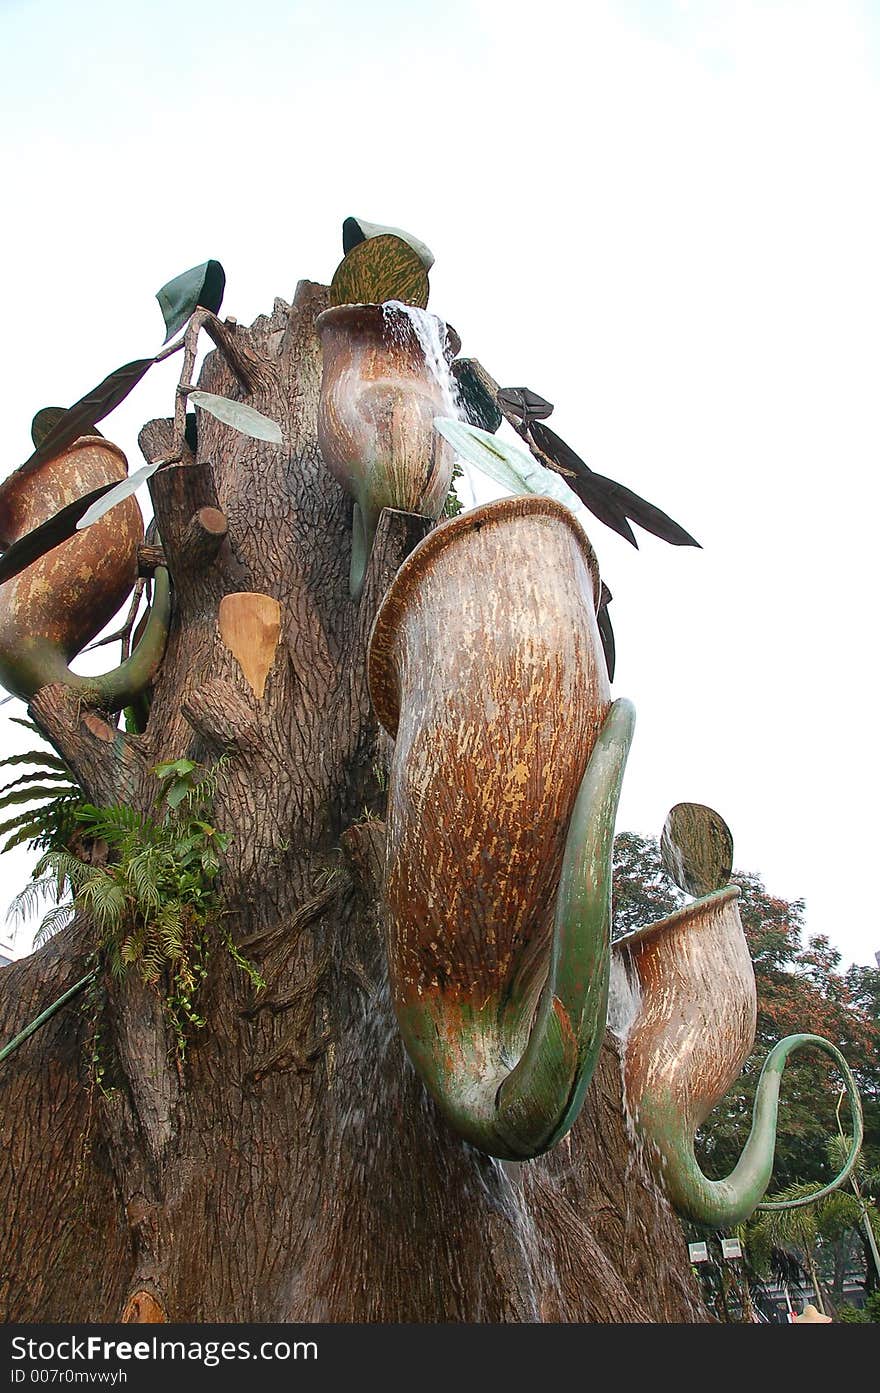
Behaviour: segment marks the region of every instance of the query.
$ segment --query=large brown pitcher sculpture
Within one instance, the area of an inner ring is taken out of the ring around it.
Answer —
[[[612,703],[595,617],[600,584],[592,548],[568,510],[547,498],[526,497],[491,503],[440,526],[415,549],[397,574],[374,623],[369,656],[370,691],[379,720],[395,740],[389,787],[385,904],[393,1001],[409,1056],[453,1128],[473,1145],[497,1157],[521,1160],[544,1152],[569,1130],[580,1108],[604,1035],[608,991],[611,852],[615,812],[634,719],[629,702]]]
[[[144,533],[139,504],[130,496],[85,530],[56,547],[0,587],[0,682],[12,693],[27,701],[40,688],[58,681],[96,695],[107,709],[121,709],[146,685],[161,658],[167,632],[170,598],[167,570],[157,571],[153,606],[140,643],[125,664],[99,677],[85,677],[71,672],[68,663],[103,629],[130,592],[137,577],[137,547]],[[27,474],[13,473],[0,486],[0,534],[11,544],[50,518],[68,504],[95,489],[126,478],[128,464],[122,451],[101,436],[83,436],[64,452],[49,459]]]
[[[438,519],[450,491],[455,453],[433,427],[434,417],[451,413],[448,391],[428,362],[412,316],[420,313],[395,304],[342,305],[322,312],[316,322],[324,356],[318,418],[318,441],[324,462],[354,501],[351,589],[355,598],[359,595],[380,512],[386,507]],[[455,332],[434,319],[448,361],[461,346]]]
[[[835,1046],[821,1037],[803,1033],[786,1037],[769,1052],[757,1087],[752,1130],[736,1168],[726,1179],[712,1181],[702,1173],[694,1153],[695,1133],[735,1081],[754,1044],[756,1025],[756,988],[754,971],[739,913],[740,888],[731,885],[687,905],[665,919],[619,938],[613,947],[638,980],[640,1008],[626,1038],[624,1065],[626,1105],[637,1131],[647,1143],[647,1157],[677,1210],[699,1223],[725,1229],[744,1221],[757,1208],[786,1208],[812,1202],[841,1184],[851,1171],[861,1143],[862,1117],[859,1095],[848,1066]],[[847,1162],[835,1180],[803,1200],[762,1203],[773,1169],[780,1082],[786,1059],[793,1049],[812,1044],[831,1056],[842,1070],[851,1108],[853,1137]]]

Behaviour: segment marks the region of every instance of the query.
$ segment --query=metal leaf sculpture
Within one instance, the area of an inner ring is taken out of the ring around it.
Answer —
[[[39,447],[65,414],[68,408],[50,406],[41,409],[34,415],[31,426],[31,436],[35,449]],[[100,436],[101,432],[93,425],[90,429],[91,434]]]
[[[530,443],[544,463],[562,472],[570,486],[593,513],[637,547],[637,543],[629,524],[628,519],[672,545],[700,546],[698,542],[669,516],[624,486],[593,471],[563,439],[540,421],[533,421],[528,428]]]
[[[608,586],[602,581],[600,599],[597,614],[597,624],[605,658],[609,681],[614,681],[616,665],[616,645],[608,607],[613,597]]]
[[[390,234],[383,234],[365,240],[354,246],[337,268],[330,286],[330,305],[357,304],[378,304],[393,300],[422,308],[427,307],[429,295],[428,276],[419,254],[403,238]]]
[[[429,271],[434,263],[434,255],[426,245],[412,234],[398,228],[374,224],[350,215],[343,221],[343,250],[347,254],[363,241],[383,235],[392,235],[407,243],[419,256],[425,270]]]
[[[663,827],[660,845],[662,866],[669,876],[686,893],[695,896],[705,896],[723,888],[729,882],[733,864],[733,837],[724,819],[713,809],[701,804],[679,803],[670,810]]]
[[[181,274],[162,286],[156,294],[166,326],[166,343],[186,324],[197,308],[202,307],[214,314],[218,312],[222,303],[226,281],[224,269],[219,261],[210,260]]]
[[[497,401],[500,407],[506,411],[508,417],[512,416],[527,429],[535,421],[546,419],[554,410],[553,404],[526,387],[500,389],[497,395]]]
[[[248,405],[219,395],[202,391],[193,391],[188,394],[188,402],[201,409],[205,410],[217,420],[250,437],[276,444],[283,444],[283,436],[280,428],[276,422]]]
[[[32,455],[15,471],[17,476],[24,478],[44,463],[65,449],[80,437],[91,433],[93,427],[121,403],[140,381],[157,359],[153,358],[132,361],[116,369],[92,390],[63,412],[44,436]]]

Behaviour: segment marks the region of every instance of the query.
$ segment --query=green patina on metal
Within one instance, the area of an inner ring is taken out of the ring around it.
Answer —
[[[557,896],[550,968],[533,1020],[525,1019],[525,1003],[427,998],[398,1007],[398,1018],[409,1055],[452,1128],[480,1150],[502,1159],[526,1161],[547,1151],[569,1131],[580,1110],[604,1039],[609,983],[612,848],[616,811],[635,720],[633,704],[619,699],[611,708],[589,760],[571,816]]]
[[[0,1064],[4,1061],[24,1043],[32,1035],[46,1023],[70,1000],[88,985],[97,976],[97,969],[93,969],[64,993],[4,1046],[0,1051]]]
[[[0,678],[7,689],[27,701],[41,688],[58,682],[81,693],[85,702],[109,712],[116,712],[133,703],[149,685],[155,675],[164,654],[171,616],[171,590],[169,574],[165,567],[156,569],[153,601],[141,640],[128,659],[106,674],[87,676],[71,672],[65,652],[55,643],[38,635],[30,635],[20,643],[14,657],[0,658]]]
[[[781,1039],[768,1054],[757,1086],[750,1134],[738,1163],[728,1177],[713,1182],[704,1175],[694,1154],[694,1136],[683,1130],[682,1110],[677,1097],[645,1094],[640,1102],[637,1126],[649,1147],[651,1160],[676,1210],[695,1222],[714,1228],[731,1228],[747,1220],[756,1209],[786,1209],[813,1203],[840,1186],[850,1175],[861,1146],[863,1131],[862,1107],[855,1080],[841,1052],[830,1041],[813,1034],[794,1034]],[[762,1202],[771,1177],[774,1161],[780,1085],[786,1061],[792,1052],[808,1045],[820,1049],[834,1059],[842,1073],[851,1111],[852,1138],[845,1164],[830,1183],[810,1194],[794,1200]]]

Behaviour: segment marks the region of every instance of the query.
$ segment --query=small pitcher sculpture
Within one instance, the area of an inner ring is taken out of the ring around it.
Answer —
[[[129,497],[84,531],[65,541],[0,587],[0,683],[25,701],[43,686],[59,681],[95,695],[106,708],[121,709],[142,689],[160,661],[166,636],[170,602],[167,570],[157,570],[154,603],[140,644],[125,664],[100,677],[85,677],[71,672],[68,663],[106,626],[137,580],[137,547],[144,534],[139,504]],[[49,459],[26,475],[14,473],[0,485],[0,533],[10,544],[52,517],[56,512],[92,490],[126,478],[127,464],[123,451],[101,436],[83,436],[64,452]]]
[[[636,1128],[648,1145],[648,1158],[676,1209],[697,1223],[727,1229],[747,1219],[756,1208],[788,1208],[812,1202],[840,1185],[851,1171],[861,1143],[862,1117],[859,1095],[848,1066],[835,1046],[821,1037],[803,1033],[783,1038],[768,1054],[757,1086],[752,1129],[739,1161],[728,1178],[712,1182],[701,1172],[694,1153],[695,1133],[735,1081],[754,1044],[756,1024],[756,988],[754,972],[738,910],[739,887],[729,886],[698,900],[659,922],[618,939],[614,946],[637,976],[641,994],[640,1010],[625,1040],[624,1075],[627,1108]],[[813,1044],[833,1058],[843,1073],[852,1114],[853,1138],[846,1164],[832,1182],[802,1200],[761,1203],[773,1169],[780,1082],[786,1059],[794,1049]]]
[[[358,598],[380,511],[387,507],[439,519],[451,485],[455,453],[433,427],[435,416],[451,413],[447,390],[428,362],[408,308],[391,303],[382,305],[342,305],[323,312],[316,321],[323,353],[323,368],[318,417],[318,442],[324,461],[342,487],[354,498],[351,591]],[[435,320],[449,361],[461,345],[453,330]]]
[[[392,996],[406,1047],[423,1080],[457,1134],[491,1155],[520,1160],[543,1153],[568,1131],[579,1111],[604,1035],[608,991],[611,851],[617,802],[634,720],[629,702],[611,703],[596,621],[599,580],[592,548],[568,510],[548,498],[528,497],[494,502],[444,524],[427,537],[402,565],[375,620],[369,655],[370,691],[379,720],[396,740],[389,785],[385,904]]]

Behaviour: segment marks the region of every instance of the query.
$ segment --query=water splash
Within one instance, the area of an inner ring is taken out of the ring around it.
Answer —
[[[607,1021],[608,1027],[624,1046],[630,1029],[638,1013],[641,1002],[641,989],[636,974],[630,970],[627,950],[612,951],[611,959]]]
[[[382,304],[383,315],[391,336],[399,340],[406,336],[408,324],[424,355],[427,367],[440,388],[443,406],[436,414],[449,416],[455,419],[467,420],[457,381],[451,372],[447,356],[447,326],[436,316],[421,308],[393,300]],[[470,467],[466,461],[457,456],[461,477],[456,480],[455,488],[468,496],[460,498],[463,508],[475,507],[478,501]]]

